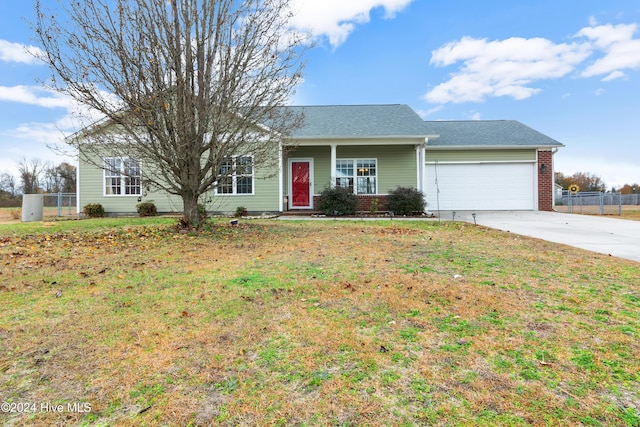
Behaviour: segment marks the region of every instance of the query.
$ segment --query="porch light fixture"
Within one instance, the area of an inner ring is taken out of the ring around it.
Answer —
[[[540,168],[540,172],[544,174],[546,172],[547,168],[546,164],[541,164]]]

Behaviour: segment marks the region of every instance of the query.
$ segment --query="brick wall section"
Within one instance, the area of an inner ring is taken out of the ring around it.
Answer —
[[[553,211],[553,193],[554,189],[553,168],[553,151],[538,151],[538,210],[543,211]],[[542,165],[546,165],[546,169],[544,173],[540,170]]]
[[[383,212],[387,210],[387,196],[367,195],[358,195],[358,206],[357,210],[360,211],[369,212],[372,206],[372,203],[375,203],[374,200],[377,200],[377,206],[374,206],[374,212]]]
[[[358,203],[357,212],[369,212],[371,208],[373,200],[378,200],[377,207],[374,211],[381,212],[386,212],[387,208],[387,195],[358,195]],[[316,209],[319,204],[319,196],[314,196],[314,205]]]

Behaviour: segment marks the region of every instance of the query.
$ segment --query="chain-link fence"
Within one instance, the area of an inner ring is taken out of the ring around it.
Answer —
[[[65,216],[77,216],[76,193],[58,193],[47,193],[43,194],[43,211],[45,217],[49,217],[56,216],[60,217]]]
[[[638,198],[632,196],[639,196],[634,194],[624,195],[618,192],[581,192],[575,193],[565,192],[562,197],[556,200],[556,210],[562,212],[588,214],[613,215],[622,215],[622,205],[638,204]]]

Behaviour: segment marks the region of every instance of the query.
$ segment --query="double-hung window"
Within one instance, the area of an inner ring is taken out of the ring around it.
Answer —
[[[139,195],[142,193],[141,188],[142,170],[140,161],[135,159],[129,158],[112,157],[104,159],[104,181],[105,185],[104,190],[105,195]]]
[[[347,188],[356,194],[377,194],[377,159],[338,159],[336,162],[336,169],[335,173],[336,181],[336,186]]]
[[[219,176],[216,190],[217,194],[246,195],[251,195],[254,191],[254,165],[253,156],[234,156],[225,158],[219,172]]]

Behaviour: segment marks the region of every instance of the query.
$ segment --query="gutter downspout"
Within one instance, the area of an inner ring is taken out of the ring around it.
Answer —
[[[551,160],[552,166],[551,164],[552,182],[552,189],[553,187],[552,194],[552,211],[556,211],[555,207],[556,205],[556,199],[555,178],[555,160],[554,155],[558,152],[559,148],[555,147],[557,148],[555,148],[551,150],[552,154]]]

